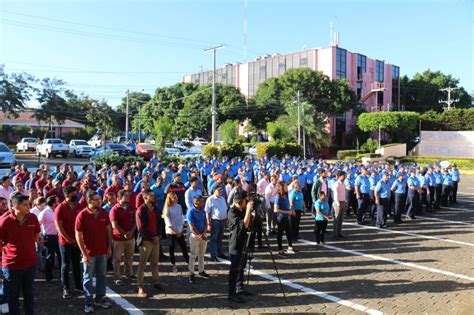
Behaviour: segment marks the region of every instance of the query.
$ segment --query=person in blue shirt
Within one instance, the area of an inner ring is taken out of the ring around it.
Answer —
[[[186,220],[190,229],[190,245],[189,274],[189,283],[195,283],[195,264],[196,256],[198,259],[199,271],[199,275],[204,278],[209,278],[210,276],[204,271],[204,257],[206,250],[208,238],[206,232],[210,231],[210,222],[207,221],[204,209],[204,201],[202,196],[194,196],[193,201],[194,206],[186,212]]]
[[[355,194],[354,185],[355,187],[355,179],[352,172],[347,170],[346,175],[347,173],[345,181],[344,179],[345,191],[345,199],[347,203],[347,209],[346,211],[348,216],[350,216],[352,211],[354,215],[357,215],[357,200]]]
[[[440,210],[442,192],[442,188],[443,176],[440,165],[436,165],[436,168],[433,174],[434,174],[435,180],[435,186],[434,205],[434,210]]]
[[[323,191],[320,191],[318,200],[317,200],[314,205],[315,212],[313,213],[315,220],[315,228],[316,240],[317,244],[324,243],[324,236],[326,232],[327,222],[332,219],[330,216],[330,210],[326,195]]]
[[[375,218],[376,214],[376,206],[374,192],[375,187],[378,181],[377,174],[377,173],[374,168],[370,172],[369,183],[370,181],[370,190],[369,194],[370,198],[370,203],[369,208],[370,216],[373,220]]]
[[[290,217],[295,215],[295,211],[291,210],[288,198],[287,191],[287,186],[285,182],[281,181],[276,185],[276,191],[277,193],[274,202],[274,213],[276,217],[277,221],[277,239],[279,254],[280,256],[285,257],[289,254],[293,254],[295,253],[292,246],[292,237]],[[285,254],[283,250],[282,241],[283,232],[285,232],[288,243],[288,249]]]
[[[159,209],[163,209],[164,204],[165,200],[165,195],[164,191],[166,186],[164,185],[162,177],[157,177],[156,181],[150,188],[153,192],[154,193],[157,206]]]
[[[460,173],[458,169],[456,164],[452,164],[451,169],[450,175],[452,180],[452,191],[450,200],[452,204],[457,204],[457,195],[458,185],[461,179],[460,177]]]
[[[433,167],[429,166],[425,175],[425,183],[427,190],[427,212],[432,212],[433,210],[435,191],[436,179],[435,181],[434,171]]]
[[[413,168],[410,172],[410,176],[407,180],[407,190],[406,213],[406,219],[408,220],[415,219],[415,212],[419,210],[420,196],[419,194],[420,190],[420,183],[416,176],[416,172]]]
[[[444,171],[442,183],[442,189],[441,206],[446,207],[448,206],[448,201],[450,194],[452,190],[452,179],[450,174],[449,173],[448,169],[445,169]]]
[[[304,195],[301,189],[301,184],[297,180],[292,188],[294,188],[289,195],[290,208],[295,211],[295,216],[291,217],[292,230],[293,234],[293,240],[299,240],[299,235],[300,223],[301,217],[304,212],[303,206],[304,200]]]
[[[387,216],[390,210],[390,205],[391,189],[389,180],[390,174],[389,170],[382,173],[382,178],[376,185],[374,189],[374,193],[375,203],[377,208],[376,219],[376,226],[380,228],[387,228]]]
[[[416,172],[416,176],[418,180],[420,183],[420,199],[419,208],[418,210],[419,214],[422,214],[422,208],[424,204],[427,210],[428,208],[428,191],[427,184],[425,176],[426,176],[427,169],[425,168],[424,168],[420,170],[420,168],[417,168]]]
[[[358,202],[358,206],[357,217],[358,224],[367,224],[364,220],[364,216],[367,211],[370,204],[370,183],[369,179],[367,175],[367,170],[364,168],[361,169],[361,174],[356,177],[355,183],[355,187],[356,197]]]
[[[403,210],[405,204],[406,188],[406,184],[404,178],[404,174],[400,172],[397,173],[397,178],[393,183],[391,187],[391,191],[395,193],[394,217],[394,223],[398,224],[402,222],[401,218],[402,208]]]

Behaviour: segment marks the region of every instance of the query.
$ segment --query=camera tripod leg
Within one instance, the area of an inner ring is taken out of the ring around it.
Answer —
[[[270,244],[267,233],[264,231],[262,231],[263,235],[264,235],[267,247],[273,264],[273,267],[276,273],[284,299],[285,299],[285,302],[287,302],[287,299],[285,291],[282,283],[281,280],[272,251],[271,250]]]

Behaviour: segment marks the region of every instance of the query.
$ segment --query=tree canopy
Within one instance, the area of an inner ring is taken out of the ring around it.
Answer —
[[[360,129],[365,132],[374,132],[380,129],[389,135],[392,142],[407,142],[412,140],[417,133],[417,128],[420,117],[418,113],[412,112],[372,112],[370,113],[363,113],[358,118],[357,124]]]

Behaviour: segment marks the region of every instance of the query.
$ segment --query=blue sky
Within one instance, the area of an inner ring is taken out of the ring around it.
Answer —
[[[218,65],[243,61],[244,0],[149,0],[0,0],[0,63],[4,63],[7,72],[25,71],[40,77],[55,77],[65,80],[70,88],[97,98],[106,98],[112,106],[117,105],[127,89],[152,93],[156,87],[170,85],[180,81],[184,74],[210,68],[212,64],[211,54],[203,52],[203,48],[220,43],[228,45],[218,52]],[[247,60],[266,53],[286,53],[299,50],[303,47],[323,47],[329,45],[329,22],[333,22],[335,29],[340,32],[340,46],[351,51],[363,53],[370,57],[384,60],[401,67],[401,74],[411,75],[429,68],[451,74],[470,92],[474,90],[473,1],[441,0],[385,1],[381,0],[345,1],[290,0],[284,1],[248,0],[248,29]]]

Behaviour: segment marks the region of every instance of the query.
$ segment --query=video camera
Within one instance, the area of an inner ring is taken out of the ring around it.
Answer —
[[[255,192],[251,192],[248,196],[248,202],[253,201],[254,205],[253,209],[256,215],[262,220],[265,218],[266,211],[265,210],[265,202],[264,197],[260,195]]]

